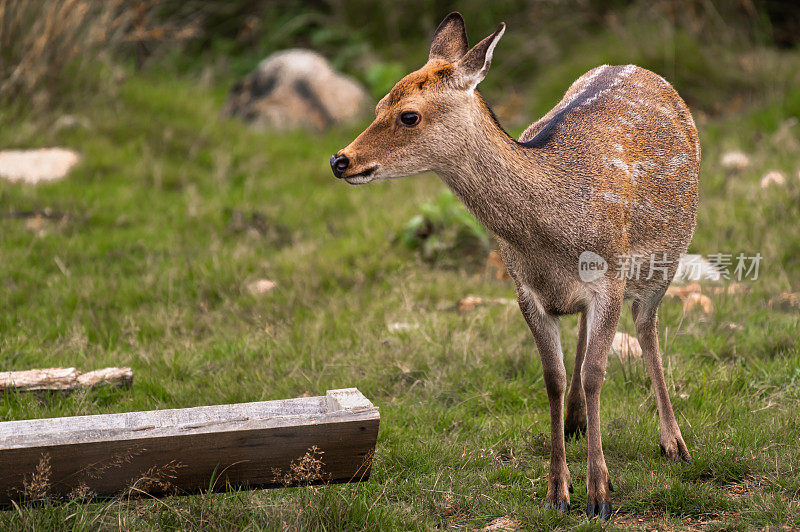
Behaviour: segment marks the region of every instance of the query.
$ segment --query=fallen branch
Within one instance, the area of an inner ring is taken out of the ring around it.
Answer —
[[[74,368],[53,368],[0,372],[0,392],[9,391],[71,390],[82,388],[92,388],[105,385],[117,387],[126,387],[132,385],[133,373],[132,368],[124,367],[109,367],[85,373],[79,371]]]

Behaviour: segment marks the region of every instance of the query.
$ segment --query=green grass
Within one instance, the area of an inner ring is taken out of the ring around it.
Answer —
[[[111,365],[132,365],[136,377],[131,390],[99,390],[63,396],[4,395],[0,404],[1,420],[101,413],[275,399],[355,385],[382,409],[374,476],[365,484],[93,503],[44,504],[0,513],[1,529],[359,529],[479,528],[504,515],[533,529],[588,527],[582,511],[585,502],[586,440],[569,441],[566,450],[575,488],[572,513],[563,517],[542,508],[549,457],[549,415],[541,367],[530,333],[514,306],[488,305],[463,314],[452,309],[466,295],[514,298],[513,285],[459,270],[433,267],[397,240],[406,223],[443,190],[438,178],[428,175],[362,187],[349,187],[331,177],[327,157],[357,134],[357,129],[337,129],[319,137],[303,132],[281,136],[254,132],[218,118],[223,89],[199,87],[194,79],[134,75],[109,94],[91,97],[76,111],[88,118],[91,128],[56,130],[45,117],[1,125],[0,145],[7,147],[69,146],[83,152],[83,162],[65,181],[34,187],[0,182],[0,370],[71,365],[86,370]],[[786,107],[800,101],[797,91],[782,101],[701,123],[704,154],[701,207],[692,252],[761,252],[762,273],[747,295],[714,296],[714,315],[683,314],[678,300],[666,300],[660,313],[666,373],[677,416],[693,458],[691,464],[669,464],[658,455],[658,421],[646,371],[641,361],[610,359],[601,410],[605,454],[613,481],[615,514],[608,527],[740,529],[771,526],[800,527],[800,458],[798,314],[770,309],[766,302],[780,290],[800,290],[800,236],[796,231],[800,201],[798,126],[786,121]],[[722,151],[737,147],[752,153],[753,166],[731,174],[718,164]],[[65,215],[34,231],[8,213],[46,209]],[[785,188],[760,190],[759,177],[774,167],[790,176]],[[571,370],[577,320],[562,319],[563,344]],[[246,283],[261,278],[275,280],[279,287],[259,298],[248,294]],[[407,332],[389,333],[392,321],[419,325]],[[619,328],[633,332],[628,312]]]

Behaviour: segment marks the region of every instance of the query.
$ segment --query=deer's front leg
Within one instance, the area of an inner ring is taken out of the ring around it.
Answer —
[[[524,290],[519,297],[520,308],[532,332],[540,354],[550,409],[551,433],[551,458],[545,506],[555,508],[560,512],[568,512],[570,504],[569,494],[572,490],[570,475],[566,461],[565,450],[563,412],[563,400],[566,383],[566,372],[564,367],[557,319],[540,311],[533,302],[527,299]]]
[[[612,490],[602,448],[599,413],[601,391],[604,379],[607,358],[619,320],[622,302],[620,298],[603,301],[596,299],[590,304],[587,313],[587,344],[585,358],[581,371],[581,378],[586,399],[588,452],[587,471],[587,518],[598,517],[605,520],[611,516],[610,491]]]

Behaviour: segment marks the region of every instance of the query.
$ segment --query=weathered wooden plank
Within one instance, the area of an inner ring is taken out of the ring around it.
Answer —
[[[72,390],[79,388],[88,388],[102,385],[121,386],[128,386],[132,383],[133,375],[132,369],[127,367],[118,368],[114,367],[105,368],[85,373],[80,372],[75,368],[59,368],[52,368],[0,372],[0,392],[11,390],[15,391]]]
[[[308,483],[360,481],[368,478],[378,430],[379,410],[356,389],[329,391],[326,396],[230,405],[220,405],[181,409],[4,422],[0,424],[0,504],[46,496],[57,498],[86,493],[101,497],[126,493],[130,495],[196,492],[234,487],[267,487]]]

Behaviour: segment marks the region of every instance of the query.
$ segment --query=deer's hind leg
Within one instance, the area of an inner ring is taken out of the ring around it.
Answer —
[[[587,424],[586,405],[585,396],[581,380],[581,371],[586,349],[587,325],[586,312],[581,312],[579,320],[579,328],[575,361],[566,401],[565,438],[576,437],[586,434]]]
[[[632,305],[632,312],[643,357],[647,366],[656,400],[660,424],[660,442],[662,454],[671,460],[679,460],[689,461],[690,455],[677,423],[667,390],[659,349],[658,330],[658,309],[660,305],[661,295],[640,301],[634,301]]]

